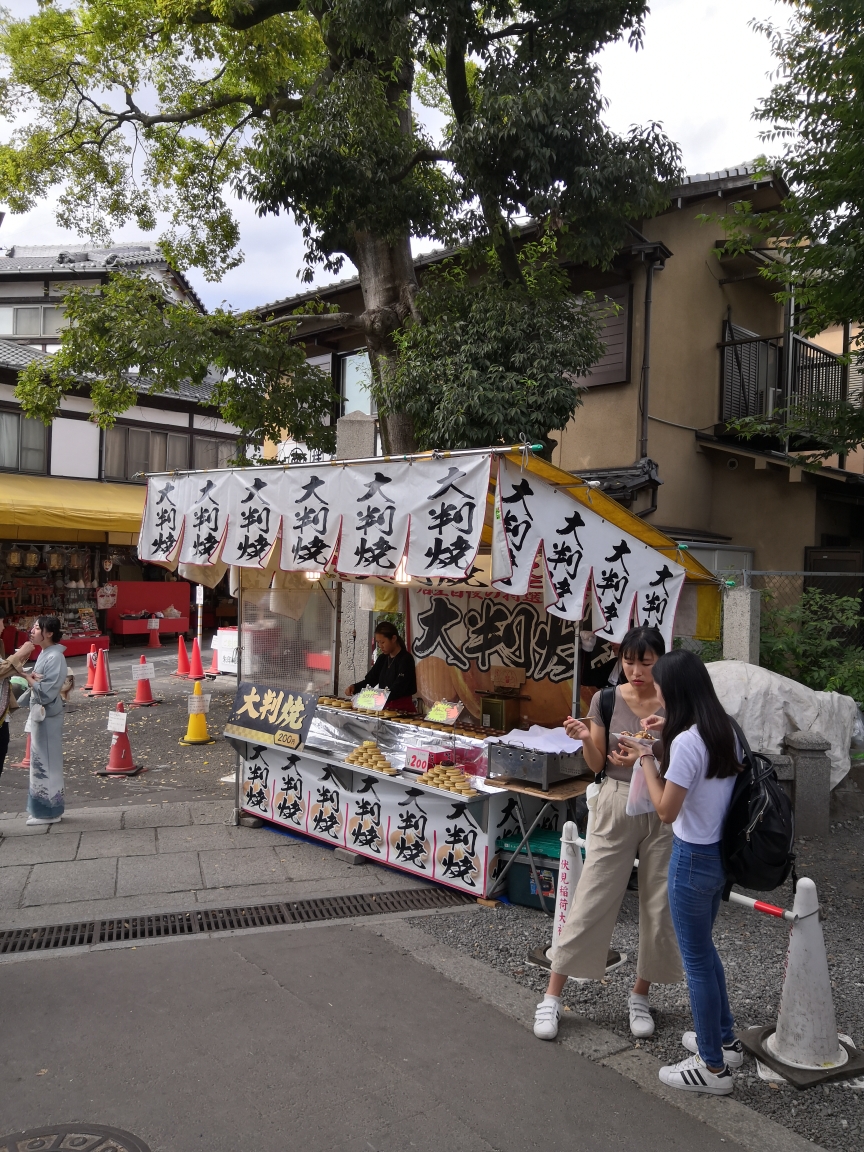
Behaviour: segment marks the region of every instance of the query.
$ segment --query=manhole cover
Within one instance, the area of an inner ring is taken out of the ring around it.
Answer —
[[[148,1146],[136,1136],[118,1129],[89,1123],[73,1123],[33,1129],[0,1137],[0,1152],[72,1152],[150,1152]]]

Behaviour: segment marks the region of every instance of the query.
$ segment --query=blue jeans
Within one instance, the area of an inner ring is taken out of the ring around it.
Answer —
[[[673,922],[687,978],[692,1014],[697,1035],[699,1054],[705,1063],[715,1069],[725,1064],[721,1045],[734,1042],[734,1021],[729,1006],[723,967],[712,938],[713,925],[717,915],[725,881],[719,843],[704,845],[685,842],[675,836],[669,869],[668,892]]]

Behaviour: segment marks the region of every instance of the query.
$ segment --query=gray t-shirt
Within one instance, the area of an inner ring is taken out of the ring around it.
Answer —
[[[632,769],[618,765],[608,759],[608,754],[619,750],[619,742],[612,739],[612,733],[623,732],[636,732],[642,728],[642,721],[632,710],[623,698],[621,688],[615,687],[615,700],[610,727],[610,745],[607,751],[606,771],[609,778],[629,783],[632,775]],[[600,712],[600,702],[601,692],[597,691],[592,699],[586,719],[603,727],[603,721]],[[664,709],[658,709],[656,715],[665,716]]]

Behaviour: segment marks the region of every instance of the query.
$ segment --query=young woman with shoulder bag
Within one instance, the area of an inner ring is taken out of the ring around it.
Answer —
[[[681,1044],[693,1054],[680,1062],[660,1069],[659,1076],[666,1085],[687,1091],[723,1095],[733,1092],[732,1069],[743,1064],[743,1050],[735,1035],[722,964],[711,936],[726,879],[719,846],[737,774],[741,769],[741,751],[730,720],[719,701],[705,666],[693,653],[681,649],[663,656],[654,667],[655,684],[666,711],[660,762],[651,754],[638,750],[648,790],[661,822],[673,828],[673,848],[669,865],[668,888],[672,917],[686,972],[695,1031],[685,1032]]]

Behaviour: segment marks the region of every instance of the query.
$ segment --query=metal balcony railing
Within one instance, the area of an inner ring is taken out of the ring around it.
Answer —
[[[726,424],[747,416],[770,416],[780,408],[824,413],[847,397],[849,378],[848,369],[840,357],[799,336],[759,337],[727,323],[724,327],[724,338],[719,345],[721,352],[721,382],[720,421]]]

